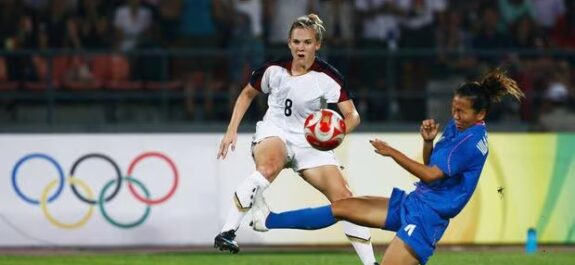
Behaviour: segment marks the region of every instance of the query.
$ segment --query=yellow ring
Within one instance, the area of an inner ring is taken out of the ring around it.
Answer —
[[[57,183],[58,180],[54,180],[49,183],[43,191],[40,201],[40,205],[43,212],[45,216],[51,224],[60,228],[67,229],[74,229],[83,226],[89,220],[92,215],[94,206],[91,204],[86,214],[78,221],[74,223],[64,223],[57,220],[52,216],[48,210],[47,204],[49,191],[50,192]],[[80,186],[86,193],[89,199],[93,199],[94,197],[92,192],[88,185],[84,182],[77,178],[68,178],[68,181],[72,184]]]

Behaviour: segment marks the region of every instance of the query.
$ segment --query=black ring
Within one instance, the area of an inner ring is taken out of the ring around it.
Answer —
[[[79,164],[83,161],[89,158],[99,158],[105,160],[111,164],[114,168],[117,174],[117,181],[116,179],[117,184],[112,194],[111,194],[104,200],[107,202],[113,199],[118,193],[121,187],[122,181],[122,175],[120,170],[118,166],[112,159],[105,155],[96,153],[91,153],[83,156],[76,160],[73,165],[70,171],[70,176],[71,178],[75,176],[74,174]],[[72,181],[70,185],[73,192],[78,198],[84,202],[95,205],[98,202],[95,200],[88,199],[81,195]]]

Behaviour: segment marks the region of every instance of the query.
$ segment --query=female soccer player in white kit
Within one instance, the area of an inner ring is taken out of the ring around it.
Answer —
[[[246,212],[251,208],[256,192],[263,192],[285,167],[289,167],[300,174],[307,182],[325,195],[330,202],[352,196],[333,151],[319,151],[310,146],[304,138],[304,121],[308,115],[321,109],[324,102],[337,104],[344,118],[348,134],[360,123],[360,117],[346,89],[344,79],[335,68],[316,57],[316,52],[320,49],[324,28],[319,17],[313,13],[298,18],[294,21],[289,32],[288,44],[292,58],[271,62],[253,72],[250,81],[237,98],[227,131],[221,142],[217,157],[224,159],[230,147],[234,151],[237,138],[237,130],[240,122],[254,98],[261,93],[268,94],[268,109],[262,121],[258,121],[253,141],[252,152],[256,167],[256,171],[246,178],[236,190],[233,198],[234,203],[220,232],[215,238],[214,247],[236,253],[240,250],[235,238],[235,234]],[[375,262],[369,229],[344,221],[344,231],[354,247],[364,265],[371,265]]]

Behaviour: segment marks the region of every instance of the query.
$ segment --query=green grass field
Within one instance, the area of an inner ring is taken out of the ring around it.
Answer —
[[[18,256],[10,255],[0,256],[0,264],[5,265],[161,265],[222,265],[226,264],[241,265],[340,265],[360,264],[354,252],[247,252],[236,255],[230,255],[226,253],[203,253],[192,252],[188,253],[160,253],[144,254],[140,253],[122,254],[87,253],[83,254],[58,255]],[[527,255],[517,252],[458,252],[442,251],[434,255],[428,264],[433,265],[567,265],[575,265],[575,252],[549,252]]]

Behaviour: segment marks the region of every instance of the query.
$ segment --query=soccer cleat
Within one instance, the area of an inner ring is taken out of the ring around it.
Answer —
[[[252,221],[250,224],[255,231],[261,232],[265,232],[269,230],[265,225],[268,215],[269,217],[270,212],[269,208],[263,196],[263,191],[259,190],[256,193],[253,204],[251,209],[252,217]]]
[[[221,233],[216,236],[214,240],[214,248],[216,248],[222,251],[228,250],[230,253],[234,254],[238,253],[240,249],[236,241],[234,241],[235,237],[236,237],[235,232],[234,230],[230,230]]]

